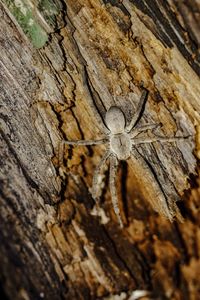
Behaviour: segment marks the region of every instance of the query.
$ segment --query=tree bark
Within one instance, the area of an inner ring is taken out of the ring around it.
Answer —
[[[0,85],[0,162],[1,166],[0,177],[0,259],[1,265],[0,280],[6,299],[135,299],[140,290],[146,295],[140,299],[198,299],[200,280],[199,178],[197,164],[199,157],[200,72],[199,37],[200,6],[198,1],[128,0],[121,1],[109,0],[48,0],[44,1],[24,0],[17,1],[1,0],[0,5]],[[61,140],[98,139],[103,136],[102,127],[105,114],[111,105],[119,106],[123,110],[127,122],[131,121],[144,88],[149,92],[147,102],[139,124],[162,123],[159,134],[163,136],[191,136],[176,143],[155,143],[151,145],[141,145],[138,149],[148,163],[149,169],[144,169],[142,165],[133,159],[121,162],[116,183],[124,227],[120,229],[112,205],[109,188],[107,165],[102,175],[102,197],[98,208],[90,193],[95,168],[105,150],[105,146],[65,147],[64,152],[60,151]],[[176,215],[175,221],[171,222],[163,215],[163,206],[157,193],[158,186],[168,206]],[[183,223],[178,220],[178,209],[184,219]]]

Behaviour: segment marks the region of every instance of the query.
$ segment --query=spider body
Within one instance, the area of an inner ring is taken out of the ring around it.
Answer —
[[[114,210],[119,222],[120,226],[123,227],[123,224],[118,205],[118,200],[115,182],[118,164],[118,160],[126,160],[131,157],[133,159],[137,158],[141,159],[144,168],[147,172],[151,172],[148,165],[143,158],[140,152],[137,151],[137,145],[158,142],[173,142],[186,137],[164,137],[153,134],[155,136],[151,138],[147,137],[137,137],[141,133],[150,130],[154,130],[161,124],[147,124],[139,127],[137,124],[140,119],[147,95],[146,89],[142,94],[138,107],[130,123],[126,125],[125,115],[119,107],[115,106],[110,107],[105,116],[105,124],[102,124],[104,129],[105,134],[103,138],[98,140],[89,140],[67,141],[63,141],[64,144],[73,145],[94,145],[105,144],[107,145],[107,149],[96,168],[94,172],[91,193],[94,199],[97,200],[100,196],[100,173],[104,164],[109,158],[110,165],[109,184],[110,186],[111,198]],[[161,195],[160,200],[161,198],[162,211],[169,219],[173,219],[173,214],[170,210],[165,197]],[[157,189],[157,194],[163,194],[159,189],[159,185],[154,185]],[[155,180],[154,175],[150,176],[151,180]]]

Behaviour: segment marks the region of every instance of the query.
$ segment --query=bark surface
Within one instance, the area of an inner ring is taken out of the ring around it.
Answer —
[[[108,0],[66,0],[47,1],[22,0],[18,1],[0,0],[0,243],[0,259],[1,265],[0,280],[6,299],[56,299],[136,299],[138,289],[149,294],[141,299],[198,299],[200,282],[200,213],[199,206],[200,192],[197,162],[200,155],[199,127],[200,123],[200,56],[199,51],[200,37],[200,6],[198,1],[126,0],[122,1]],[[95,168],[105,150],[105,146],[65,147],[63,154],[60,148],[61,140],[98,139],[103,136],[102,126],[106,111],[112,105],[117,105],[123,110],[129,123],[135,111],[144,87],[150,93],[140,123],[162,123],[159,133],[163,136],[192,136],[176,143],[141,145],[138,149],[148,163],[148,169],[135,158],[121,163],[116,182],[122,216],[125,228],[120,230],[112,205],[109,188],[108,164],[104,169],[101,180],[102,190],[101,202],[98,209],[91,196],[90,189]],[[169,208],[174,212],[176,221],[172,222],[162,216],[163,208],[158,190],[162,194]],[[183,223],[178,220],[178,207],[184,219]]]

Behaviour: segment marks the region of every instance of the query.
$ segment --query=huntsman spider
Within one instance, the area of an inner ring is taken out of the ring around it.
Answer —
[[[139,145],[143,144],[160,142],[161,143],[166,142],[170,143],[187,137],[164,137],[156,135],[154,131],[161,124],[147,124],[142,126],[138,126],[138,122],[140,121],[142,111],[144,107],[147,95],[147,91],[145,89],[142,94],[136,111],[130,123],[126,125],[126,119],[124,113],[118,106],[111,106],[105,114],[104,131],[105,136],[101,139],[93,140],[84,140],[62,141],[63,144],[72,145],[82,145],[82,146],[107,144],[107,149],[101,159],[94,172],[93,181],[91,191],[92,196],[96,202],[99,196],[99,175],[101,172],[103,166],[108,159],[110,163],[109,182],[112,202],[114,210],[120,225],[123,229],[123,224],[118,204],[118,200],[116,186],[115,182],[118,164],[118,160],[126,160],[135,155],[134,151],[137,147]],[[152,129],[153,137],[140,137],[140,133],[147,131]],[[168,218],[171,219],[171,215],[166,206],[164,210]],[[142,155],[138,153],[136,155]],[[166,203],[161,205],[167,205]]]

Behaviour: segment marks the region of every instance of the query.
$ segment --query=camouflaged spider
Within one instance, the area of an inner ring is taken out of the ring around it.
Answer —
[[[118,205],[118,201],[116,187],[115,182],[118,164],[118,160],[126,160],[130,157],[135,157],[134,148],[138,145],[146,143],[163,142],[173,142],[179,139],[186,138],[184,137],[165,137],[159,136],[154,133],[154,138],[148,138],[150,137],[144,138],[138,137],[139,134],[145,131],[150,130],[154,130],[161,124],[148,124],[138,127],[136,125],[140,119],[147,95],[147,91],[144,90],[140,99],[136,112],[133,117],[130,123],[126,126],[126,119],[124,114],[120,108],[116,106],[111,106],[106,113],[105,118],[105,127],[104,129],[105,137],[101,139],[97,140],[88,140],[66,141],[62,141],[63,144],[74,145],[96,145],[105,144],[107,145],[107,149],[100,161],[94,173],[92,186],[91,193],[96,202],[99,196],[99,182],[98,178],[103,165],[108,158],[110,162],[110,169],[109,180],[111,196],[112,201],[114,210],[120,225],[123,229],[123,224]],[[163,202],[164,209],[163,210],[169,219],[172,217],[167,207]]]

